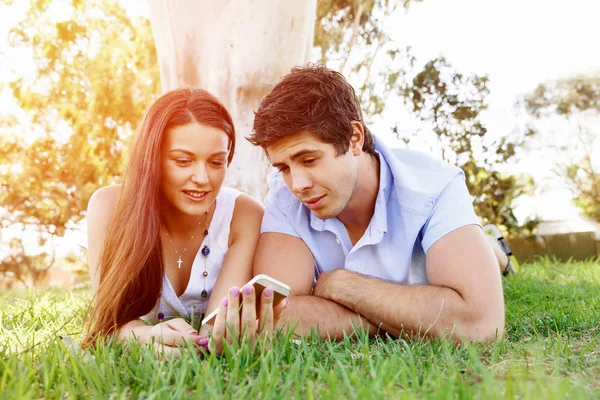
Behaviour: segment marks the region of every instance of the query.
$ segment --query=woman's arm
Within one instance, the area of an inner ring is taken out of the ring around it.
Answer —
[[[236,200],[235,206],[230,228],[229,243],[229,248],[226,255],[220,272],[208,303],[207,312],[211,312],[216,309],[223,298],[228,297],[228,291],[230,287],[235,286],[240,287],[252,278],[252,265],[256,248],[260,234],[260,228],[264,211],[262,206],[255,200],[246,194],[242,194]]]
[[[115,210],[117,205],[121,190],[121,185],[113,185],[100,188],[94,192],[89,201],[88,205],[86,219],[87,227],[88,257],[89,269],[93,292],[95,293],[99,285],[99,281],[100,275],[98,269],[98,264],[105,238],[107,228]]]
[[[208,351],[208,338],[200,336],[194,328],[182,318],[178,318],[163,322],[153,326],[147,326],[140,320],[133,320],[123,326],[116,337],[120,341],[134,340],[141,344],[147,344],[153,347],[157,356],[169,358],[178,358],[182,355],[179,346],[184,346],[189,342],[196,346],[196,351],[199,355],[202,348]]]
[[[144,344],[149,342],[150,336],[150,332],[153,326],[146,325],[141,319],[136,319],[125,324],[119,331],[117,337],[118,341],[123,341],[131,339],[135,339],[139,344]]]

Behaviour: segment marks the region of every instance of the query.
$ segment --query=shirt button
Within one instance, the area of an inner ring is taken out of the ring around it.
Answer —
[[[339,244],[341,244],[341,241],[338,239],[336,239],[336,243]]]

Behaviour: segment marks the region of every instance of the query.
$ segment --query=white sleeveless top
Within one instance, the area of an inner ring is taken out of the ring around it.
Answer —
[[[216,201],[216,206],[211,223],[208,228],[209,234],[205,237],[193,262],[188,285],[182,294],[178,298],[166,274],[164,276],[161,296],[157,304],[151,312],[141,318],[149,323],[154,324],[159,322],[159,313],[164,320],[181,317],[188,320],[193,319],[195,325],[206,311],[209,299],[222,266],[225,255],[228,250],[230,227],[236,200],[243,192],[227,187],[222,187]],[[205,244],[211,251],[206,259],[201,252]],[[204,289],[209,293],[206,299],[201,299],[201,294]],[[208,274],[206,279],[203,275],[205,268],[205,261]]]

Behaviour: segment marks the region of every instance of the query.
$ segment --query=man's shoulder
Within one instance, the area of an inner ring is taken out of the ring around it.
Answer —
[[[441,193],[457,176],[462,174],[462,169],[438,159],[431,155],[420,151],[403,148],[392,148],[388,147],[380,141],[376,141],[377,149],[386,161],[393,177],[393,184],[395,191],[393,195],[401,209],[412,214],[420,215],[425,218],[429,217]]]
[[[394,155],[396,160],[403,163],[404,166],[418,170],[438,170],[450,168],[458,168],[433,156],[432,154],[413,149],[390,147],[389,151]]]
[[[460,168],[438,159],[431,155],[420,151],[403,148],[389,148],[386,159],[394,177],[394,184],[398,188],[436,196],[447,186],[449,182],[463,172]]]

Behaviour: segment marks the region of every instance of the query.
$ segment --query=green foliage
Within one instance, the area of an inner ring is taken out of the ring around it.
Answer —
[[[410,67],[413,60],[408,51],[397,46],[391,39],[385,29],[385,25],[391,16],[402,8],[406,9],[412,4],[423,0],[406,0],[402,1],[384,0],[319,0],[317,11],[317,22],[314,35],[314,47],[318,54],[314,60],[344,74],[350,81],[358,84],[357,94],[368,118],[383,113],[386,99],[400,81]],[[373,65],[377,64],[377,74],[373,70]]]
[[[600,298],[596,295],[600,287],[600,266],[596,263],[578,263],[556,264],[548,259],[536,264],[524,266],[518,276],[504,281],[507,316],[505,338],[492,344],[473,344],[456,346],[448,341],[409,341],[381,338],[370,339],[363,335],[336,343],[309,337],[296,344],[287,336],[278,335],[270,350],[264,347],[252,352],[248,345],[234,346],[222,357],[200,357],[190,348],[185,348],[182,360],[157,360],[148,347],[132,345],[127,350],[113,342],[78,355],[70,351],[57,336],[68,335],[79,338],[90,292],[79,290],[60,292],[51,291],[22,293],[5,292],[0,295],[0,392],[7,398],[134,398],[176,398],[191,397],[214,398],[445,398],[505,399],[509,398],[580,399],[597,398],[600,393]]]
[[[572,126],[570,136],[575,137],[577,140],[569,150],[574,156],[566,163],[557,163],[557,174],[563,178],[573,192],[575,205],[580,209],[583,215],[600,222],[600,178],[592,165],[591,149],[592,143],[597,137],[598,132],[589,132],[576,122],[578,117],[591,116],[600,117],[600,73],[594,74],[583,74],[539,85],[536,89],[526,96],[524,100],[525,108],[530,115],[538,120],[544,120],[551,115],[559,115],[565,118]],[[541,132],[534,130],[538,139]]]
[[[592,166],[591,156],[587,155],[577,163],[564,166],[562,170],[563,175],[570,184],[570,186],[577,194],[575,201],[575,205],[581,210],[584,215],[600,222],[600,178]]]
[[[158,92],[158,74],[155,50],[149,23],[144,20],[131,21],[121,6],[110,0],[60,2],[47,0],[34,2],[26,17],[10,34],[12,47],[31,49],[36,68],[33,76],[21,76],[9,83],[14,97],[30,119],[33,127],[23,135],[7,139],[1,148],[0,159],[4,165],[20,164],[23,172],[19,174],[8,174],[2,181],[2,195],[0,201],[11,215],[12,221],[45,226],[52,233],[62,235],[68,222],[76,222],[82,218],[89,198],[96,188],[113,182],[122,171],[124,142],[147,105]],[[24,138],[34,136],[37,132],[42,132],[37,139],[30,141]],[[58,18],[56,9],[65,7]]]
[[[0,202],[5,210],[3,227],[12,224],[42,227],[47,234],[61,236],[84,217],[89,197],[99,187],[118,181],[123,168],[124,150],[133,128],[147,106],[159,91],[159,77],[153,38],[149,22],[143,19],[130,19],[122,6],[113,0],[73,1],[33,0],[25,18],[10,32],[10,46],[15,49],[28,49],[35,67],[32,75],[13,71],[15,78],[7,84],[16,102],[24,112],[28,121],[19,121],[17,117],[6,118],[0,123],[14,133],[0,138]]]
[[[470,193],[474,198],[474,207],[477,215],[486,223],[492,223],[505,226],[510,234],[514,235],[518,233],[531,234],[530,229],[524,231],[514,215],[512,205],[516,198],[532,190],[533,182],[529,176],[514,176],[497,171],[494,166],[508,162],[515,154],[515,149],[521,144],[522,140],[505,136],[492,143],[486,144],[484,140],[487,130],[480,118],[483,111],[487,108],[488,80],[487,76],[467,75],[455,71],[445,58],[439,57],[427,63],[403,89],[404,96],[412,111],[419,119],[430,124],[437,138],[436,148],[441,151],[444,159],[462,168],[466,176],[466,182]],[[405,142],[409,143],[412,137],[402,137]],[[399,136],[399,129],[394,130]]]
[[[474,208],[477,215],[482,218],[484,224],[492,223],[497,225],[506,227],[508,236],[532,236],[538,223],[535,219],[527,220],[524,224],[520,224],[513,212],[513,203],[515,199],[524,194],[530,194],[534,186],[533,178],[525,175],[517,176],[507,174],[491,169],[487,163],[483,163],[470,158],[468,162],[460,166],[465,173],[467,186],[470,194],[474,197]]]
[[[453,71],[451,65],[441,56],[428,62],[423,68],[404,89],[404,95],[409,103],[414,114],[424,121],[431,121],[441,149],[443,159],[453,159],[445,153],[450,152],[454,153],[454,160],[460,153],[472,154],[474,139],[481,138],[486,134],[487,130],[479,119],[480,113],[487,108],[486,98],[489,94],[488,83],[488,78],[474,75],[466,76],[458,72]],[[513,154],[508,154],[505,158],[509,158]]]
[[[589,111],[600,112],[600,74],[594,75],[581,74],[576,76],[538,85],[536,89],[525,97],[525,105],[528,112],[538,118],[546,115],[557,114],[564,116],[569,116],[580,112]]]

